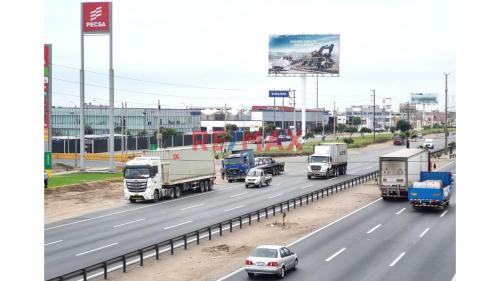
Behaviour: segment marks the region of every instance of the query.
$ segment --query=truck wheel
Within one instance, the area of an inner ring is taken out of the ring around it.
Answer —
[[[231,183],[234,181],[232,179],[228,179],[228,182]]]
[[[131,198],[129,199],[130,203],[135,203],[136,201],[136,199],[133,199]]]
[[[210,180],[208,180],[207,185],[209,191],[212,191],[213,189],[213,182]]]
[[[270,182],[271,181],[266,181],[266,186],[269,186]]]
[[[177,198],[181,197],[181,191],[179,186],[175,187],[175,192],[174,197]]]
[[[250,186],[247,184],[245,184],[245,187],[248,188]]]
[[[159,191],[157,190],[154,191],[154,196],[153,200],[155,203],[159,202],[160,197],[159,195]]]
[[[254,273],[249,272],[247,273],[249,278],[253,278],[255,276]]]
[[[382,195],[382,199],[385,201],[389,200],[388,199],[387,197],[383,196]]]
[[[307,177],[310,181],[311,177],[309,174]]]
[[[200,180],[198,188],[198,192],[201,193],[205,191],[205,188],[204,183],[205,182],[201,181]]]

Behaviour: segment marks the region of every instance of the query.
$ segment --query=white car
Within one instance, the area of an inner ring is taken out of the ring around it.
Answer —
[[[244,268],[250,278],[254,277],[255,274],[274,275],[278,275],[280,278],[284,278],[286,271],[291,269],[295,271],[298,267],[298,258],[296,254],[284,246],[274,245],[263,245],[257,247],[246,260]]]
[[[433,139],[425,139],[424,148],[430,149],[434,149]]]
[[[250,169],[245,179],[245,187],[247,188],[251,186],[255,186],[262,187],[264,183],[266,186],[270,186],[269,185],[272,180],[272,176],[268,174],[265,173],[264,170],[260,169],[253,168],[251,169]]]

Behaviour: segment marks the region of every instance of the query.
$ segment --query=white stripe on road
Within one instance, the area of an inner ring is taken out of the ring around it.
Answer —
[[[431,229],[429,228],[428,228],[424,230],[419,236],[421,238]]]
[[[191,220],[189,221],[185,221],[187,222],[180,223],[176,225],[170,226],[163,229],[166,230],[177,227],[178,226],[179,226],[193,222]]]
[[[340,250],[335,253],[331,256],[326,259],[325,261],[328,262],[334,258],[338,255],[340,254],[345,250],[347,249],[345,248],[344,248]]]
[[[374,231],[382,225],[380,224],[378,224],[378,225],[369,230],[367,233],[368,234],[372,233]]]
[[[407,209],[405,208],[402,209],[395,214],[398,215]]]
[[[277,197],[283,195],[283,193],[281,193],[268,197],[268,199],[276,198]]]
[[[313,186],[314,185],[308,185],[304,187],[301,187],[301,189],[305,189]]]
[[[58,243],[62,242],[64,240],[59,240],[57,241],[52,242],[45,244],[43,245],[46,246]]]
[[[104,246],[94,249],[81,253],[75,255],[75,256],[79,256],[83,255],[96,251],[106,248],[119,244],[118,243],[117,241],[116,243],[114,243]]]
[[[230,196],[230,198],[232,198],[243,195],[248,193],[249,192],[246,192],[242,193]]]
[[[244,207],[246,205],[243,205],[239,206],[225,210],[224,212],[228,212],[236,209]]]
[[[339,222],[348,217],[357,213],[362,210],[379,201],[383,198],[379,198],[369,203],[350,213],[326,225],[302,237],[294,241],[287,245],[285,246],[290,247],[315,234]],[[221,281],[226,279],[244,270],[244,267],[240,267],[240,268],[224,276],[217,280],[217,281]]]
[[[393,267],[405,254],[405,252],[403,252],[388,266]]]
[[[456,274],[454,274],[453,279],[452,277],[451,281],[455,281],[456,279]]]
[[[443,212],[440,216],[441,217],[442,217],[449,211],[447,210]]]
[[[181,209],[182,210],[186,210],[197,207],[203,206],[205,204],[199,204],[195,205]]]
[[[274,186],[278,186],[282,184],[283,183],[276,183],[278,184],[274,184]]]
[[[140,219],[133,221],[117,225],[113,226],[113,228],[115,228],[130,224],[141,221],[146,220],[143,218],[141,219]]]

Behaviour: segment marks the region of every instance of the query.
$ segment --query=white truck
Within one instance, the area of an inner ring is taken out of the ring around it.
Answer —
[[[194,190],[201,192],[212,190],[215,178],[215,157],[211,148],[205,150],[199,149],[185,148],[172,148],[156,150],[150,150],[144,151],[142,157],[137,157],[127,162],[124,171],[124,193],[125,199],[133,203],[137,200],[152,200],[156,202],[163,198],[177,198],[181,196],[183,191]]]
[[[401,198],[406,200],[408,197],[408,187],[412,186],[414,182],[420,180],[420,172],[425,172],[429,171],[429,152],[424,149],[418,149],[413,148],[409,149],[402,149],[379,157],[379,188],[383,199],[385,200],[389,198]]]
[[[343,143],[325,143],[314,146],[314,154],[308,158],[307,177],[309,180],[314,176],[318,176],[326,178],[333,177],[340,175],[345,175],[347,170],[347,144]]]

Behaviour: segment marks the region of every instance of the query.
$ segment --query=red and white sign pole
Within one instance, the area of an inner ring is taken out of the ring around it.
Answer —
[[[85,154],[85,116],[84,112],[85,102],[84,94],[85,90],[84,59],[84,36],[87,34],[109,34],[109,55],[110,59],[109,64],[109,152],[110,170],[115,170],[114,155],[114,78],[112,44],[112,2],[86,2],[81,4],[81,59],[80,82],[80,169],[84,170]]]

